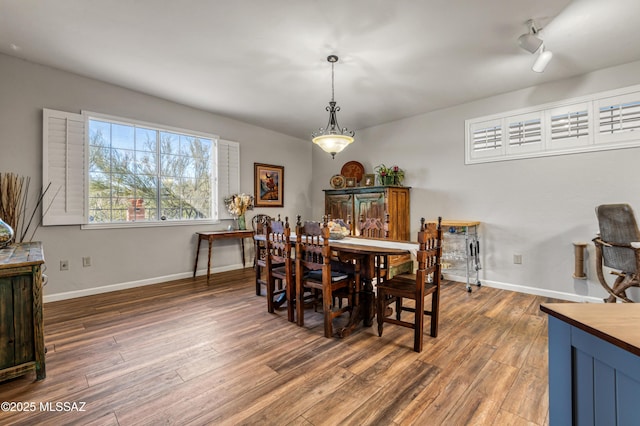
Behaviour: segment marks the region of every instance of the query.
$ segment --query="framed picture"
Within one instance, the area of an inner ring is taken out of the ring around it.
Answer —
[[[355,177],[346,177],[345,180],[345,186],[349,188],[356,187],[357,183],[357,181]]]
[[[280,166],[257,163],[254,163],[254,201],[255,207],[284,207],[283,199],[284,193],[284,166]]]
[[[374,186],[375,184],[375,175],[373,174],[364,174],[362,180],[362,185],[365,186]]]

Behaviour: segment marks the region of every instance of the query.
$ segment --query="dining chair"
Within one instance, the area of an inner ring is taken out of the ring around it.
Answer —
[[[298,220],[296,231],[296,252],[295,256],[296,272],[296,288],[295,295],[299,300],[296,304],[296,318],[298,326],[304,326],[304,298],[305,290],[316,291],[321,294],[324,322],[324,337],[333,337],[333,320],[339,316],[352,310],[353,306],[354,288],[359,287],[359,266],[350,261],[342,262],[337,258],[333,258],[329,239],[330,234],[326,215],[322,223],[306,221],[303,226]],[[348,306],[336,306],[335,300],[336,296],[348,298]]]
[[[609,204],[596,207],[596,214],[599,226],[599,235],[593,239],[596,250],[595,260],[598,279],[605,290],[609,293],[609,297],[603,300],[608,303],[614,303],[618,300],[625,302],[634,302],[626,294],[627,288],[640,286],[640,232],[638,228],[633,210],[629,204]],[[617,276],[611,286],[604,277],[603,266],[612,269],[611,273]]]
[[[256,295],[261,295],[261,289],[264,284],[266,287],[266,279],[262,279],[262,275],[265,267],[265,244],[263,240],[254,239],[254,259],[255,279]],[[264,214],[256,214],[251,220],[251,225],[255,235],[266,235],[266,224],[272,220],[271,216]]]
[[[384,222],[380,217],[370,217],[368,218],[361,214],[360,221],[360,235],[366,238],[383,238],[385,239],[389,237],[389,214],[385,214]]]
[[[292,257],[292,248],[289,221],[287,216],[285,222],[273,221],[268,222],[266,226],[265,253],[265,267],[267,275],[266,286],[267,309],[269,313],[274,313],[276,308],[286,301],[287,305],[287,316],[289,321],[294,322],[293,294],[295,282],[295,278],[294,267]]]
[[[424,316],[429,316],[431,320],[430,333],[431,337],[437,337],[438,329],[440,291],[441,276],[440,263],[442,251],[442,239],[441,218],[439,217],[437,223],[426,224],[422,217],[418,238],[419,248],[417,254],[418,269],[415,274],[405,274],[397,275],[377,285],[377,311],[378,333],[382,338],[384,322],[414,329],[414,351],[421,352],[423,345]],[[414,312],[413,321],[402,319],[401,315],[403,311]],[[425,298],[431,294],[431,309],[425,309]],[[405,299],[414,300],[414,307],[403,304]],[[395,303],[395,318],[387,309]]]

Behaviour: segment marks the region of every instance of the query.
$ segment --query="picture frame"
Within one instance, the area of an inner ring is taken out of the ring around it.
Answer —
[[[271,165],[260,163],[254,163],[254,207],[284,207],[284,166]]]
[[[369,186],[375,186],[375,175],[373,174],[364,174],[362,178],[362,185],[366,187]]]
[[[355,177],[346,177],[345,180],[345,187],[350,188],[356,187],[357,185],[357,181]]]

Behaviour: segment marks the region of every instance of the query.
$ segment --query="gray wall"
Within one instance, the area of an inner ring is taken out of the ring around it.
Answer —
[[[31,190],[34,195],[40,189],[42,178],[42,107],[77,113],[86,110],[212,133],[240,143],[241,169],[241,191],[253,194],[253,163],[258,162],[285,166],[284,208],[257,209],[248,213],[248,219],[257,213],[309,216],[311,204],[309,195],[311,158],[311,143],[136,92],[0,54],[0,171],[17,173],[31,177]],[[195,232],[201,230],[226,229],[228,222],[213,226],[185,226],[124,229],[83,230],[78,226],[39,227],[34,239],[44,243],[49,281],[45,289],[45,301],[74,297],[121,288],[191,276],[195,252]],[[242,266],[238,240],[227,240],[214,244],[213,270],[233,269]],[[206,267],[207,244],[203,244],[199,266],[201,274]],[[69,260],[70,271],[59,271],[59,260]],[[247,262],[251,266],[253,250],[252,244],[247,240]],[[92,257],[92,267],[82,268],[83,256]]]
[[[594,209],[600,203],[627,202],[640,214],[640,179],[637,174],[640,157],[640,148],[636,148],[469,165],[464,164],[465,119],[473,118],[633,85],[640,84],[640,61],[550,84],[546,84],[358,131],[355,143],[333,159],[316,148],[314,152],[312,191],[314,195],[314,215],[321,215],[324,207],[321,191],[346,161],[359,160],[370,174],[378,163],[396,164],[406,171],[405,185],[412,187],[411,210],[412,235],[416,235],[420,217],[482,221],[482,280],[486,285],[557,297],[569,300],[597,300],[605,295],[596,278],[592,239],[598,230]],[[574,280],[574,249],[572,243],[577,241],[589,242],[586,263],[588,267],[588,281]],[[513,264],[513,254],[523,254],[523,264]]]
[[[355,143],[333,160],[311,143],[108,84],[9,57],[0,54],[0,170],[16,172],[32,178],[32,192],[40,188],[42,168],[42,107],[77,112],[83,109],[213,133],[241,143],[242,191],[253,193],[253,162],[285,165],[285,208],[252,211],[319,219],[324,209],[323,189],[328,188],[329,179],[346,161],[359,160],[370,174],[378,163],[396,164],[407,171],[405,184],[412,187],[411,223],[414,236],[421,218],[469,219],[482,221],[482,275],[483,284],[572,300],[597,300],[605,295],[595,276],[593,247],[590,242],[586,259],[588,281],[573,280],[573,241],[591,241],[597,230],[594,207],[605,202],[628,202],[640,213],[640,180],[634,175],[640,156],[638,148],[470,165],[464,165],[464,120],[640,83],[640,61],[554,83],[538,86],[358,131]],[[187,226],[132,229],[81,230],[78,226],[40,227],[34,239],[44,241],[49,283],[45,288],[45,301],[190,276],[195,252],[195,232],[203,227]],[[214,247],[214,271],[240,267],[238,242],[226,241]],[[61,259],[71,262],[68,273],[57,270]],[[82,268],[82,256],[92,256],[92,267]],[[524,255],[522,265],[512,264],[515,253]],[[225,229],[228,223],[222,223],[207,229]],[[206,267],[201,260],[200,273]]]

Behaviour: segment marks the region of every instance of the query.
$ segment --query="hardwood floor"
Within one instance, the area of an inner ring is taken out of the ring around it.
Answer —
[[[553,300],[485,287],[466,293],[463,284],[444,282],[441,303],[441,320],[438,339],[425,335],[425,349],[419,354],[412,351],[412,330],[386,324],[382,339],[377,336],[376,327],[362,328],[344,340],[323,338],[322,313],[307,312],[303,329],[286,320],[286,309],[268,315],[265,298],[254,295],[253,269],[214,274],[209,286],[203,278],[182,280],[89,297],[45,304],[45,335],[47,350],[47,379],[36,383],[34,373],[0,384],[0,401],[33,403],[31,412],[1,412],[1,424],[157,425],[162,424],[361,425],[548,425],[548,415],[546,315],[539,311],[539,303]],[[64,411],[75,403],[85,411]],[[41,410],[48,401],[50,410]]]

